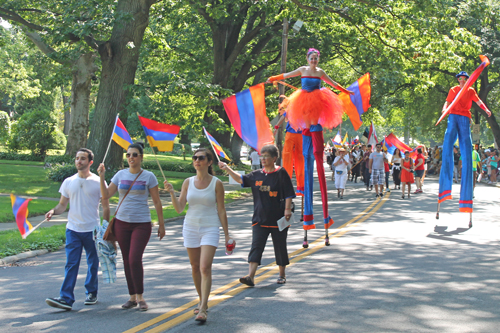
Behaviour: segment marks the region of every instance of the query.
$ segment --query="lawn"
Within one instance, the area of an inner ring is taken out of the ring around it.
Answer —
[[[51,209],[55,207],[58,202],[49,200],[34,199],[30,201],[29,206],[29,217],[34,216],[43,215]],[[7,222],[14,222],[15,220],[12,210],[11,200],[10,197],[0,197],[0,223]]]
[[[0,164],[0,193],[11,193],[28,196],[40,196],[57,198],[61,196],[58,192],[61,184],[47,179],[46,174],[48,170],[41,168],[43,167],[15,164]]]
[[[31,250],[48,249],[54,251],[60,248],[65,242],[66,237],[65,235],[66,225],[62,224],[45,228],[40,228],[31,233],[26,239],[23,240],[18,230],[0,231],[0,258],[2,258]]]
[[[44,166],[44,162],[30,161],[9,160],[0,160],[0,164],[19,165],[29,165],[38,167],[42,167]]]

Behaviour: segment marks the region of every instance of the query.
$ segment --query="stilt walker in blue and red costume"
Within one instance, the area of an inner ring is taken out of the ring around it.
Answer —
[[[469,76],[464,70],[456,75],[459,85],[451,88],[443,108],[443,113],[449,111],[448,123],[443,144],[442,164],[439,181],[439,190],[438,209],[436,218],[439,219],[439,205],[444,201],[452,199],[451,193],[453,176],[453,147],[458,137],[462,160],[462,174],[459,207],[459,212],[467,212],[471,214],[471,218],[469,224],[469,228],[472,227],[473,195],[472,143],[470,130],[471,122],[471,109],[473,100],[490,117],[491,113],[486,106],[479,98],[474,88],[465,86]],[[448,110],[451,102],[456,103]]]
[[[301,76],[302,89],[298,89],[285,100],[287,116],[290,125],[297,130],[302,130],[303,140],[304,170],[304,226],[305,234],[303,247],[307,247],[307,230],[315,229],[313,213],[313,175],[314,161],[315,159],[322,198],[323,219],[326,236],[325,243],[329,245],[328,233],[327,229],[334,223],[328,212],[328,204],[326,182],[323,163],[324,140],[323,135],[323,127],[331,129],[337,126],[342,122],[343,106],[339,97],[329,89],[321,88],[321,81],[324,81],[339,90],[351,94],[355,94],[347,90],[334,81],[321,69],[317,67],[320,53],[317,49],[308,49],[307,56],[308,66],[303,66],[291,72],[268,78],[268,82],[273,82],[292,77]]]

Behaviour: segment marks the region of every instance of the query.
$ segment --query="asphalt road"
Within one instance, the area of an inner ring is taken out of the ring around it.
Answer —
[[[72,311],[68,312],[49,307],[44,303],[45,297],[57,297],[64,273],[65,253],[61,251],[19,262],[14,266],[0,268],[0,294],[5,303],[0,309],[0,327],[7,332],[153,332],[158,331],[181,332],[409,332],[497,332],[500,325],[499,231],[498,218],[500,201],[498,188],[479,185],[475,194],[473,228],[468,229],[469,214],[458,213],[459,184],[453,186],[454,200],[442,204],[440,221],[435,219],[437,196],[437,178],[427,178],[423,193],[402,201],[399,190],[386,194],[382,200],[375,200],[373,191],[369,192],[360,184],[349,183],[343,200],[337,200],[332,182],[328,181],[330,213],[336,223],[330,230],[330,246],[324,246],[323,229],[309,231],[310,248],[302,249],[303,230],[298,222],[289,232],[289,251],[293,256],[292,263],[287,269],[287,284],[276,285],[277,273],[270,239],[265,254],[255,288],[242,287],[236,280],[247,273],[246,259],[250,245],[252,203],[250,198],[228,206],[231,235],[238,241],[234,255],[226,256],[222,248],[217,250],[213,268],[213,296],[209,304],[208,322],[204,325],[196,325],[191,314],[196,298],[187,255],[182,245],[182,219],[168,223],[166,237],[161,242],[153,235],[145,253],[145,297],[150,307],[149,311],[121,310],[120,306],[127,300],[127,289],[120,258],[118,268],[118,282],[112,285],[100,283],[99,302],[92,306],[83,306],[86,265],[83,257],[75,294],[77,299]],[[315,217],[321,219],[319,190],[315,195]]]

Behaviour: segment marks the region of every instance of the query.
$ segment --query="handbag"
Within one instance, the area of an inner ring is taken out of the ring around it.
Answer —
[[[117,239],[115,234],[114,231],[114,224],[116,217],[118,211],[121,205],[132,188],[132,187],[141,174],[142,174],[143,170],[140,171],[140,172],[134,180],[127,191],[122,200],[115,211],[115,215],[110,219],[108,226],[103,236],[103,240],[107,241],[112,242],[116,249],[116,243]]]

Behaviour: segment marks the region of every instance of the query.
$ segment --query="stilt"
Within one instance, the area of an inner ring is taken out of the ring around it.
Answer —
[[[328,233],[328,229],[325,229],[325,245],[328,246],[330,245],[329,237]]]
[[[303,248],[308,248],[309,244],[308,246],[307,234],[307,230],[304,230],[304,235]]]
[[[301,205],[301,215],[300,222],[303,222],[304,214],[304,196],[302,196]]]
[[[472,228],[473,224],[472,223],[472,212],[470,212],[470,217],[469,228]]]
[[[436,219],[439,219],[439,214],[440,204],[438,201],[437,208]]]

